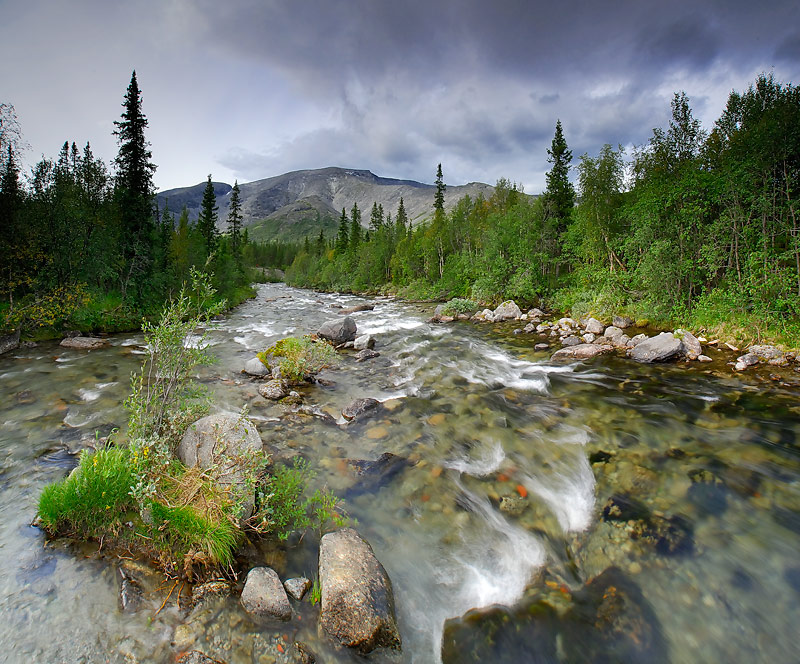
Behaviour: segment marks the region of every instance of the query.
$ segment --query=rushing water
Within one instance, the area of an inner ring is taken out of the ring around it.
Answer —
[[[445,649],[449,661],[619,661],[596,635],[586,641],[586,628],[603,630],[602,620],[569,609],[588,580],[612,565],[617,579],[636,588],[638,621],[646,621],[647,645],[659,661],[797,661],[796,631],[800,605],[800,462],[800,403],[797,389],[759,376],[733,377],[720,359],[710,366],[645,366],[610,357],[581,363],[551,363],[547,352],[533,352],[533,339],[511,336],[511,327],[428,324],[426,308],[378,298],[375,310],[353,314],[360,331],[376,335],[380,358],[357,364],[350,353],[321,376],[332,383],[302,389],[306,401],[339,419],[337,425],[268,402],[257,395],[257,383],[238,373],[246,360],[278,338],[310,332],[358,299],[269,285],[208,332],[217,362],[199,375],[214,391],[214,410],[238,411],[246,405],[274,459],[303,455],[318,474],[315,481],[336,491],[392,578],[403,654],[376,653],[372,661],[440,662],[445,622],[478,607],[505,606],[506,625],[488,632],[492,618],[457,622]],[[317,635],[314,606],[298,603],[291,623],[273,631],[252,624],[233,599],[188,617],[170,601],[158,612],[166,591],[154,592],[145,607],[132,615],[120,612],[117,562],[104,557],[97,544],[78,547],[65,542],[49,542],[30,524],[42,486],[63,477],[77,462],[70,452],[125,422],[121,404],[128,391],[130,374],[143,360],[140,335],[115,336],[109,348],[89,352],[62,349],[53,342],[0,357],[0,660],[7,662],[173,661],[178,651],[192,646],[229,663],[282,661],[282,639],[305,641],[321,662],[356,661]],[[313,533],[282,548],[249,545],[242,554],[242,565],[272,564],[282,576],[315,574],[317,537]],[[628,531],[624,522],[601,518],[609,496],[633,500],[654,519],[675,525],[679,542],[667,551]],[[346,426],[340,410],[358,397],[376,397],[384,403],[380,414]],[[351,460],[377,460],[385,451],[397,455],[373,475],[356,476]],[[547,631],[543,637],[530,617],[545,605]],[[193,637],[183,643],[179,625],[193,620]]]

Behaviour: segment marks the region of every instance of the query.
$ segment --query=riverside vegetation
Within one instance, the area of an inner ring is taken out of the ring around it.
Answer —
[[[544,194],[535,198],[525,195],[521,187],[502,178],[488,200],[465,197],[447,214],[444,208],[445,187],[439,166],[432,220],[411,228],[401,201],[394,217],[374,204],[366,231],[361,225],[361,209],[343,210],[336,239],[320,236],[301,250],[286,275],[289,284],[320,289],[357,292],[393,292],[409,298],[468,298],[491,305],[509,299],[571,313],[576,319],[591,313],[603,317],[619,313],[667,327],[683,326],[750,341],[768,338],[796,348],[800,334],[800,138],[800,89],[762,74],[744,93],[732,92],[722,114],[709,132],[694,118],[685,93],[675,94],[668,128],[656,128],[647,144],[635,149],[629,159],[622,147],[604,146],[596,156],[582,155],[577,166],[577,188],[569,181],[572,157],[559,122],[547,157],[551,165]]]
[[[184,291],[166,307],[157,326],[145,324],[144,333],[149,355],[140,372],[132,376],[132,392],[125,405],[129,414],[127,445],[118,444],[116,435],[94,453],[82,452],[79,465],[66,479],[45,487],[38,503],[39,524],[50,533],[100,540],[114,546],[141,551],[160,562],[165,570],[190,576],[232,564],[235,548],[247,535],[273,535],[285,540],[290,533],[313,525],[320,529],[331,519],[337,526],[347,523],[337,509],[338,499],[328,491],[318,490],[308,497],[307,487],[313,473],[302,459],[287,467],[270,468],[269,458],[259,449],[234,459],[243,480],[233,487],[220,480],[229,467],[189,468],[175,457],[176,449],[190,424],[208,411],[208,395],[191,379],[194,368],[211,360],[204,347],[204,336],[191,336],[226,305],[218,300],[208,278],[192,271],[192,288]],[[245,513],[244,505],[254,494],[257,500],[252,515]]]

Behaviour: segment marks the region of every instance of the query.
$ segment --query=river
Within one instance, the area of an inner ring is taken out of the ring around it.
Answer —
[[[800,402],[797,389],[755,374],[734,377],[721,356],[710,365],[641,365],[619,357],[553,364],[547,352],[534,352],[532,337],[512,336],[513,325],[429,324],[430,308],[376,297],[374,310],[353,314],[360,331],[375,334],[381,357],[359,364],[345,353],[339,366],[320,375],[331,383],[301,389],[307,401],[341,420],[336,426],[260,398],[256,383],[239,372],[245,361],[281,337],[309,333],[361,297],[319,294],[270,283],[207,332],[217,363],[201,369],[198,377],[214,391],[213,411],[238,411],[245,406],[276,461],[302,454],[316,472],[315,484],[339,493],[356,528],[371,544],[392,580],[403,653],[376,653],[371,661],[440,662],[443,642],[446,661],[635,661],[630,652],[650,652],[659,661],[791,662],[797,659],[796,629],[800,606]],[[126,423],[122,405],[143,355],[141,335],[114,335],[108,348],[86,352],[65,349],[50,341],[0,357],[0,660],[4,662],[172,662],[179,648],[171,644],[186,615],[170,602],[159,612],[158,598],[133,615],[120,611],[118,565],[94,544],[78,546],[62,541],[48,542],[31,523],[42,487],[63,477],[77,462],[67,449]],[[321,662],[359,661],[333,648],[317,635],[314,607],[303,601],[290,624],[272,633],[252,624],[233,598],[196,618],[192,646],[231,664],[283,661],[273,648],[284,637],[305,642]],[[576,609],[591,579],[609,567],[634,604],[637,624],[609,622]],[[254,544],[241,553],[244,564],[272,564],[282,577],[315,574],[317,533],[280,547]],[[614,517],[614,504],[647,511],[643,523],[670,524],[668,541]],[[383,401],[379,415],[344,426],[341,409],[360,396]],[[388,451],[398,457],[383,476],[357,478],[351,460],[375,460]],[[644,637],[633,650],[613,650],[621,623]],[[511,607],[465,621],[445,622],[469,611],[496,605]]]

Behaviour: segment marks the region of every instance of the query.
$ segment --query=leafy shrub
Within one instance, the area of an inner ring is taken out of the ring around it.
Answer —
[[[315,340],[307,335],[301,338],[291,337],[280,340],[264,351],[256,355],[268,369],[274,364],[279,365],[282,377],[295,381],[302,381],[314,375],[326,367],[334,364],[338,360],[335,350],[329,343],[319,340]]]
[[[442,314],[448,316],[454,316],[460,314],[471,314],[478,310],[478,305],[471,300],[462,298],[453,298],[444,304],[442,310]]]

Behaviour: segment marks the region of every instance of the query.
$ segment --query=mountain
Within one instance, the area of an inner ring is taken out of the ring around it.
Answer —
[[[401,196],[410,221],[415,224],[431,216],[435,186],[414,181],[379,177],[369,171],[330,167],[321,169],[296,171],[265,179],[239,185],[244,223],[251,239],[262,241],[269,240],[300,241],[306,235],[313,239],[322,227],[329,238],[334,234],[343,207],[349,212],[355,202],[362,212],[362,223],[367,226],[374,201],[395,217]],[[194,186],[168,190],[157,194],[159,205],[162,209],[168,198],[170,210],[177,214],[186,204],[191,221],[197,218],[206,182]],[[491,185],[480,183],[471,183],[460,186],[448,186],[445,195],[445,207],[450,210],[464,195],[489,197],[494,189]],[[213,182],[219,208],[219,228],[224,231],[231,189],[231,184]]]

